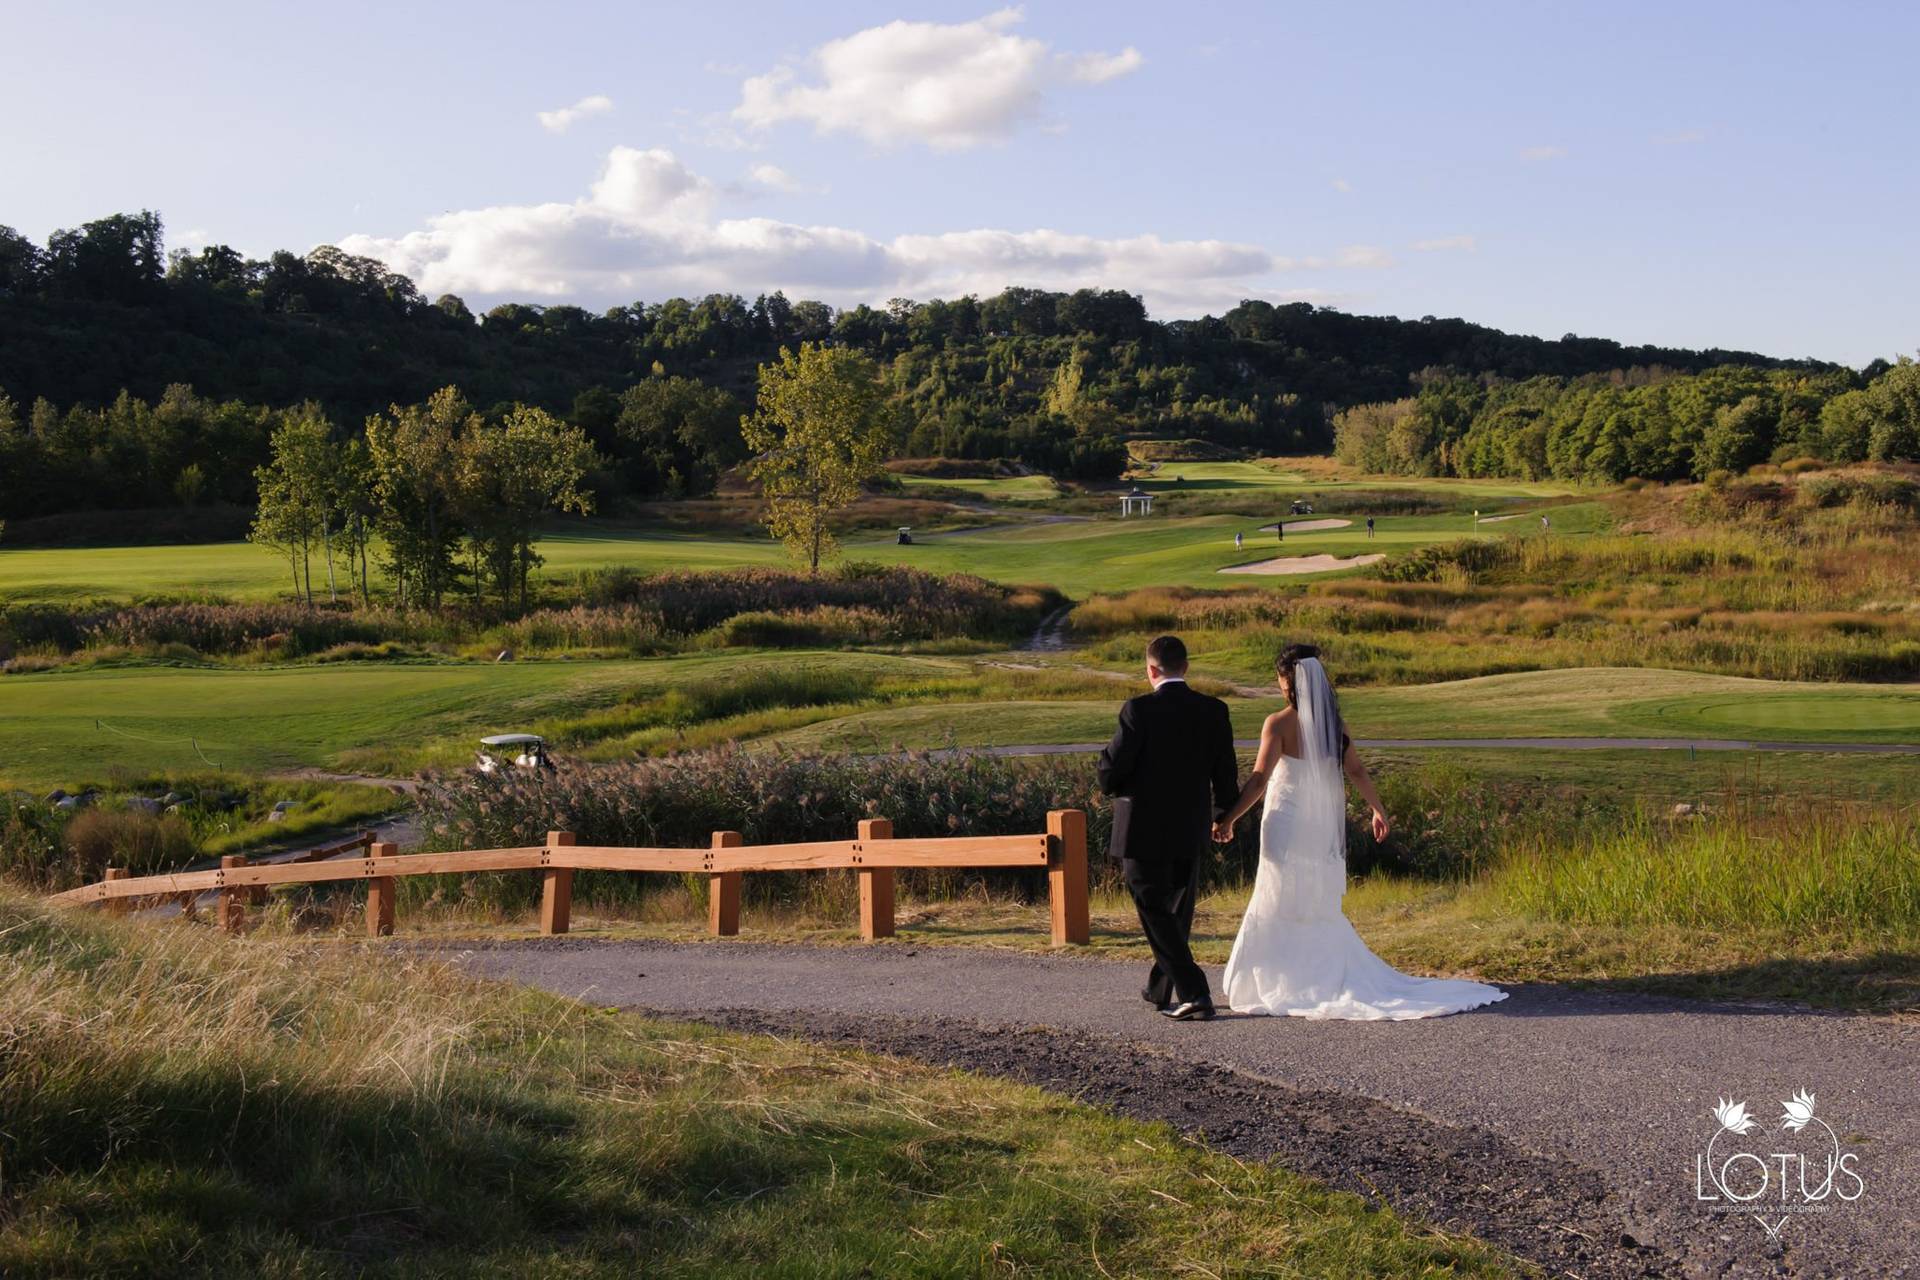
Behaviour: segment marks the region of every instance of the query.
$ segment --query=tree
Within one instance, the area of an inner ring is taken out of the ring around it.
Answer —
[[[461,485],[466,524],[475,558],[492,579],[503,604],[510,603],[517,589],[520,608],[527,607],[529,571],[543,561],[534,548],[538,521],[551,509],[585,514],[592,509],[592,497],[578,487],[596,457],[583,431],[536,408],[516,406],[500,427],[471,422],[461,445]]]
[[[808,343],[795,352],[783,348],[778,361],[760,367],[758,410],[741,421],[743,439],[755,455],[751,469],[767,501],[766,525],[796,559],[805,559],[816,574],[823,556],[832,555],[837,546],[828,526],[832,516],[858,499],[862,482],[880,471],[889,440],[889,417],[876,366],[868,357],[843,347],[824,347]]]
[[[454,386],[435,393],[425,405],[392,406],[388,415],[373,415],[365,426],[378,529],[386,544],[388,561],[401,603],[437,608],[457,578],[454,554],[464,533],[461,521],[461,432],[478,418]]]
[[[335,599],[331,537],[336,500],[338,463],[330,424],[318,405],[306,404],[290,412],[271,435],[271,459],[256,471],[260,498],[249,540],[287,555],[297,594],[303,594],[308,604],[313,602],[310,555],[315,540],[319,541],[325,554],[330,596]]]
[[[740,459],[740,404],[723,388],[711,387],[695,379],[672,376],[648,378],[632,386],[620,399],[614,429],[617,439],[611,451],[619,457],[623,481],[632,492],[643,495],[691,496],[711,492],[720,471]]]

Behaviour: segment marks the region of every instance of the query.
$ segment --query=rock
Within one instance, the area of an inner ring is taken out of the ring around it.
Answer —
[[[127,809],[136,810],[151,815],[158,815],[163,807],[161,801],[145,797],[131,797],[126,802]]]
[[[78,797],[67,795],[52,804],[54,808],[62,810],[71,811],[79,807],[80,802]]]
[[[1671,814],[1676,817],[1691,817],[1697,812],[1694,804],[1685,802],[1674,804]]]
[[[269,823],[276,823],[284,821],[287,815],[287,811],[282,809],[276,808],[267,815],[266,820]]]
[[[273,811],[276,813],[282,813],[294,807],[294,802],[290,799],[282,799],[274,804]]]
[[[168,814],[177,814],[181,812],[183,808],[182,803],[176,802],[167,805],[163,811]]]
[[[161,802],[163,805],[176,806],[183,802],[186,797],[175,791],[169,790],[162,799]]]
[[[497,654],[495,659],[496,663],[505,662],[511,662],[513,659],[512,651],[504,649]]]
[[[46,795],[45,802],[49,804],[56,804],[61,801],[67,799],[70,794],[63,789],[57,788]]]

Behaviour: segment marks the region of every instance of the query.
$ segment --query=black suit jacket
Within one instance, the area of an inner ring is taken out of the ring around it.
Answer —
[[[1228,708],[1222,700],[1195,692],[1183,682],[1164,682],[1158,690],[1131,699],[1122,706],[1114,739],[1101,751],[1097,774],[1103,792],[1117,798],[1111,852],[1115,858],[1182,869],[1205,853],[1213,819],[1233,803],[1240,790]]]

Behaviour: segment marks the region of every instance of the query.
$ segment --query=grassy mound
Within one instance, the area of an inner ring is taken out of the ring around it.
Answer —
[[[322,947],[63,914],[8,896],[0,900],[0,1128],[9,1138],[0,1205],[0,1272],[12,1277],[94,1274],[244,1275],[846,1275],[1286,1273],[1320,1276],[1512,1274],[1488,1249],[1424,1231],[1268,1166],[1249,1165],[1185,1145],[1163,1128],[1126,1122],[1030,1089],[833,1050],[626,1017],[537,994],[482,984],[405,953]]]

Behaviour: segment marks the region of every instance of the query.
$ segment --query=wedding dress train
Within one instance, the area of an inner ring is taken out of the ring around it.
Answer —
[[[1311,658],[1297,670],[1303,757],[1279,757],[1269,780],[1261,826],[1260,857],[1253,894],[1224,973],[1224,1001],[1235,1011],[1317,1019],[1398,1020],[1438,1016],[1476,1008],[1507,997],[1499,988],[1472,981],[1424,978],[1400,973],[1371,952],[1343,914],[1341,904],[1345,886],[1345,797],[1338,724],[1325,674]]]

